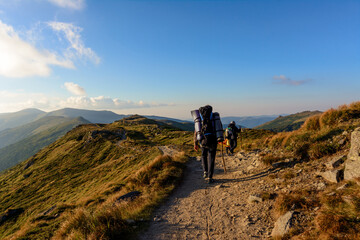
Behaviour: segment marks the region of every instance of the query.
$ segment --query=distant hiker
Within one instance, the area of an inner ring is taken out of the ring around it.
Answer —
[[[229,151],[232,155],[234,152],[234,150],[237,146],[237,140],[238,134],[240,131],[240,129],[236,127],[235,122],[233,121],[231,121],[227,128],[225,130],[225,137],[229,143],[226,148],[226,153],[230,154],[229,153]]]
[[[204,172],[203,178],[208,178],[208,183],[214,183],[213,176],[215,161],[217,147],[217,143],[223,141],[223,129],[219,114],[216,112],[212,112],[212,108],[209,104],[197,110],[191,112],[195,123],[194,142],[194,149],[197,151],[201,146],[201,159]]]

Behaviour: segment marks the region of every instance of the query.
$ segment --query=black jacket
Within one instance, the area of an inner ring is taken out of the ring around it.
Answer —
[[[234,124],[229,124],[228,127],[229,129],[230,127],[234,136],[234,139],[237,139],[238,134],[240,131],[239,127],[238,129]]]

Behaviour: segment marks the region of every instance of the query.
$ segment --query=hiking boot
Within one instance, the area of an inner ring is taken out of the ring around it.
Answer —
[[[214,183],[214,179],[210,178],[208,180],[208,184]]]
[[[203,175],[204,180],[205,179],[208,178],[208,173],[205,171]]]

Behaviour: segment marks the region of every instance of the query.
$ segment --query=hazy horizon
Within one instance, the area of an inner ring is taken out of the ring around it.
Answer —
[[[83,109],[67,107],[69,109],[81,110],[98,111],[110,111],[120,115],[134,115],[139,114],[137,115],[156,116],[161,117],[172,118],[182,120],[192,120],[192,118],[190,114],[189,113],[189,117],[183,117],[185,118],[179,117],[173,117],[164,115],[154,114],[155,113],[149,114],[142,114],[134,112],[125,113],[121,112],[116,112],[111,110],[101,109],[95,109],[97,110],[91,109]],[[255,117],[259,117],[278,116],[284,116],[294,114],[299,112],[293,112],[291,113],[272,114],[262,115],[221,115],[221,118],[227,118],[231,117],[238,118]],[[56,109],[48,111],[43,110],[38,108],[26,108],[18,111],[8,112],[1,112],[0,114],[9,114],[31,109],[34,109],[42,111],[46,113],[47,113],[59,110],[65,109],[67,108]],[[306,110],[304,111],[308,111],[310,110]]]

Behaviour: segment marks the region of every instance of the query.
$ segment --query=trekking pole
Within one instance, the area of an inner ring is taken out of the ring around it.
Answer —
[[[221,150],[223,163],[224,170],[225,174],[227,172],[225,164],[224,156],[223,149],[223,143],[220,145],[222,146]]]

